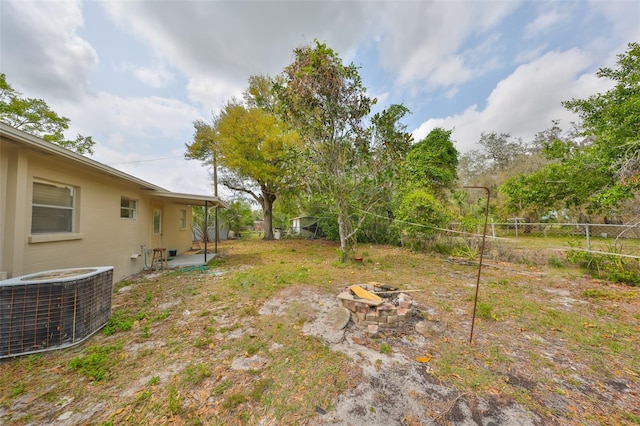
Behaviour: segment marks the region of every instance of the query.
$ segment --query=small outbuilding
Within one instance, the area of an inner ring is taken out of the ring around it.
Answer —
[[[321,236],[321,232],[320,228],[318,224],[318,219],[313,216],[302,216],[291,219],[291,233],[294,235],[298,235],[307,238],[313,238]]]

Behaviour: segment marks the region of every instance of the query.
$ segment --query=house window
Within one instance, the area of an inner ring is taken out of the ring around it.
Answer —
[[[31,234],[58,233],[69,233],[73,232],[73,227],[76,189],[71,186],[38,181],[33,181],[32,215]]]
[[[136,201],[125,197],[121,197],[120,216],[121,218],[134,219],[136,218],[136,209],[137,205]]]
[[[162,212],[160,208],[154,208],[153,211],[153,233],[156,234],[161,234],[161,224]]]
[[[180,229],[186,229],[187,217],[187,211],[185,210],[180,210]]]

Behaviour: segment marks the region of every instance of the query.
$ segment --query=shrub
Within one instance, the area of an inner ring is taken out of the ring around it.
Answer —
[[[573,264],[577,264],[593,277],[610,281],[615,282],[628,284],[634,286],[640,286],[640,264],[634,259],[629,259],[614,255],[572,250],[567,253],[567,261]]]

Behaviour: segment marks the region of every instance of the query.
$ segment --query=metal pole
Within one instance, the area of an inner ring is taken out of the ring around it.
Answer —
[[[483,261],[483,256],[485,245],[485,238],[487,230],[488,214],[489,210],[490,192],[489,188],[480,186],[465,186],[465,188],[476,189],[484,189],[487,193],[487,197],[485,213],[484,229],[482,238],[482,242],[480,251],[480,255],[478,271],[477,277],[475,294],[473,312],[469,342],[470,345],[472,343],[474,328],[479,288],[480,279]]]
[[[205,231],[203,235],[204,235],[204,259],[205,265],[207,262],[207,250],[208,230],[208,202],[209,201],[205,200],[205,215],[204,219]]]
[[[217,254],[218,252],[219,230],[218,213],[218,204],[216,204],[215,209],[215,226],[214,249],[214,253]],[[214,195],[217,203],[218,193],[217,170],[217,159],[215,151],[213,154],[213,163],[214,171],[213,169],[214,185]]]

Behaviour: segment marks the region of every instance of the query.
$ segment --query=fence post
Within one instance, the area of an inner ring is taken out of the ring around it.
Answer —
[[[590,240],[590,232],[589,223],[586,223],[585,226],[586,240],[587,246],[587,250],[590,251],[591,251]]]
[[[491,218],[491,222],[492,234],[494,241],[496,238],[495,225],[493,221],[493,218]]]

